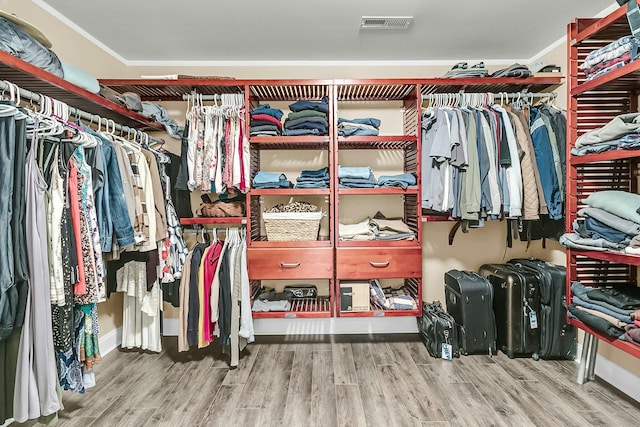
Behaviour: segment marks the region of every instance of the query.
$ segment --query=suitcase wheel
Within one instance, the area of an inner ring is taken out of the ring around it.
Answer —
[[[537,353],[533,353],[532,356],[533,360],[538,361],[540,358],[539,354]]]

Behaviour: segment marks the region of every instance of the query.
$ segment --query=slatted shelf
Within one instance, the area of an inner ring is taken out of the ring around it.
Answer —
[[[466,78],[438,78],[417,80],[421,87],[421,94],[425,95],[437,93],[454,93],[459,92],[478,93],[487,92],[491,93],[504,92],[519,92],[526,89],[529,92],[544,92],[549,91],[559,86],[563,81],[563,77],[559,72],[557,76],[532,77],[526,78],[502,77]]]
[[[240,94],[244,92],[244,84],[241,80],[229,79],[203,78],[183,78],[174,80],[156,79],[104,79],[100,80],[101,84],[118,93],[133,92],[139,94],[142,100],[152,100],[183,101],[183,95],[188,95],[195,91],[199,94],[207,95]]]
[[[0,50],[0,75],[3,79],[29,91],[45,95],[65,103],[71,107],[71,113],[75,108],[113,120],[117,123],[130,127],[144,130],[153,129],[164,129],[161,125],[150,120],[135,112],[128,110],[122,106],[77,86],[51,73],[13,56],[6,52]]]
[[[417,142],[417,137],[414,135],[390,135],[386,136],[338,136],[338,149],[354,149],[401,150],[408,149],[416,146]]]
[[[193,218],[180,218],[180,224],[185,225],[205,225],[218,224],[222,225],[227,224],[247,224],[247,217],[227,217],[223,218],[201,217],[195,217]]]
[[[330,143],[330,136],[253,136],[249,138],[250,144],[251,144],[261,149],[292,150],[304,149],[306,150],[311,149],[328,150]]]
[[[251,80],[245,82],[248,84],[250,95],[262,101],[286,101],[309,100],[319,100],[324,97],[328,97],[330,92],[331,80]]]
[[[417,186],[411,186],[406,189],[404,189],[397,187],[388,187],[366,188],[338,188],[338,194],[341,195],[394,195],[413,194],[417,194],[418,190]]]

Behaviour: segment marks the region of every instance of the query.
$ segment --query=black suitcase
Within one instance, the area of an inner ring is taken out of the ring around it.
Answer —
[[[444,274],[446,307],[448,313],[452,315],[459,327],[460,337],[460,352],[464,355],[475,353],[485,353],[491,355],[496,352],[496,329],[493,305],[493,288],[487,279],[472,271],[462,271],[453,269]]]
[[[557,265],[540,260],[533,259],[511,259],[508,263],[535,271],[539,274],[540,290],[540,314],[539,319],[541,339],[539,356],[544,359],[563,359],[574,360],[576,355],[577,337],[577,332],[576,328],[568,324],[566,318],[566,269],[562,266]]]
[[[451,357],[459,357],[459,347],[458,328],[453,317],[444,311],[439,301],[435,301],[431,303],[423,302],[422,316],[417,318],[419,332],[431,357],[441,358],[443,354],[443,344],[450,344]]]
[[[509,264],[486,264],[481,266],[479,271],[481,275],[487,278],[494,288],[494,310],[496,322],[497,340],[497,348],[504,352],[510,358],[520,356],[531,355],[536,361],[539,357],[540,335],[539,321],[540,303],[538,275],[529,270],[519,269]]]

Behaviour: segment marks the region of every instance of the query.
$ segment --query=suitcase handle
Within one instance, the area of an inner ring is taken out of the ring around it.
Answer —
[[[369,261],[370,265],[375,268],[384,268],[389,266],[390,262],[388,261],[379,262]]]
[[[300,266],[300,263],[288,263],[280,262],[281,269],[282,268],[287,268],[291,269],[296,268]]]

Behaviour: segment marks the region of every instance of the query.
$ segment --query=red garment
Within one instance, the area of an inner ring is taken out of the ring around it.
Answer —
[[[220,241],[216,241],[206,253],[201,262],[204,262],[203,272],[204,278],[204,312],[203,323],[202,325],[204,341],[208,344],[214,340],[213,333],[214,329],[213,324],[211,321],[211,308],[210,303],[211,291],[211,287],[222,251],[223,246]]]
[[[69,161],[69,168],[68,189],[71,217],[76,250],[76,255],[78,263],[78,282],[74,284],[74,295],[82,295],[86,294],[86,283],[82,249],[80,215],[80,205],[78,193],[78,182],[77,177],[78,171],[76,166],[73,161]]]
[[[267,121],[271,122],[275,124],[281,129],[282,127],[282,123],[276,118],[270,115],[266,114],[257,114],[251,116],[251,119],[256,120],[260,120]]]

